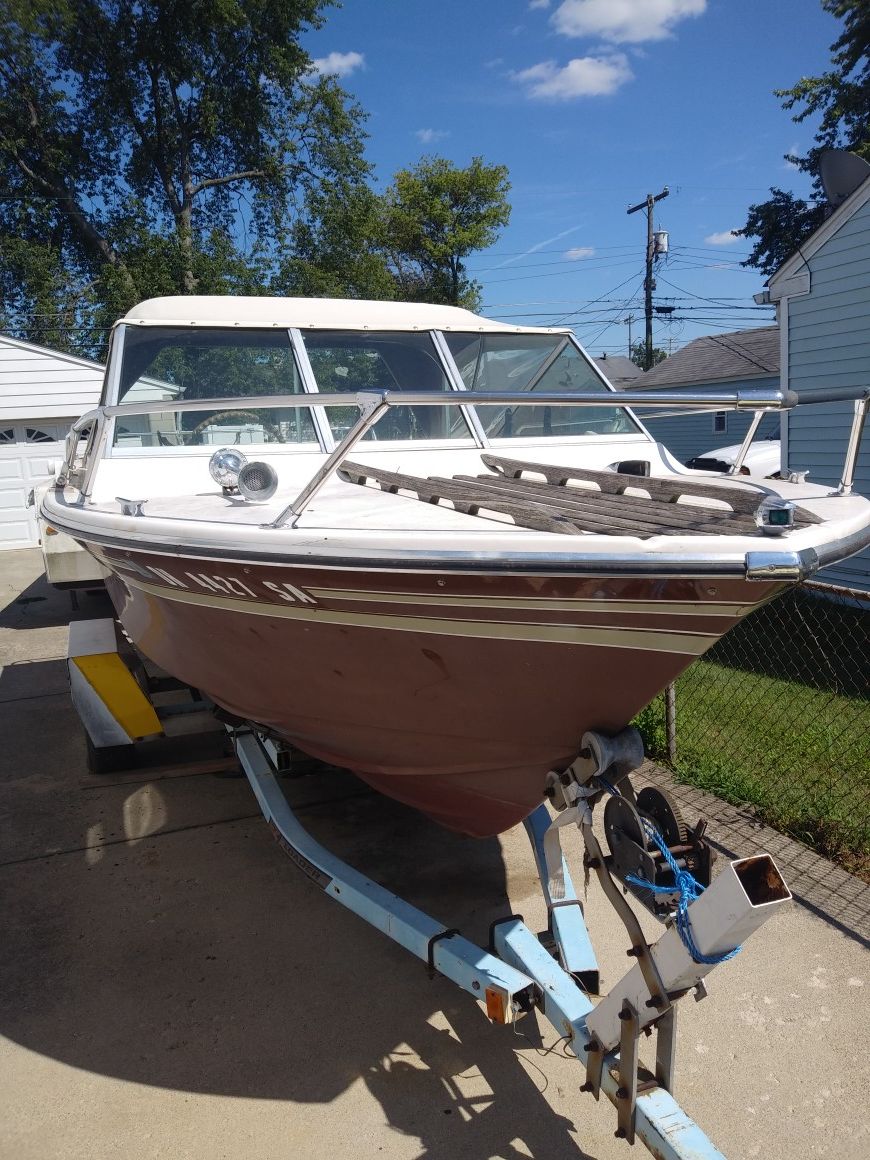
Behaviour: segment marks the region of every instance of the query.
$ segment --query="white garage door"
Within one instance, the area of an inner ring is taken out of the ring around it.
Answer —
[[[35,510],[27,507],[27,497],[34,484],[46,478],[64,454],[64,438],[74,419],[55,421],[49,424],[36,420],[19,424],[0,421],[0,550],[28,547],[38,545]]]

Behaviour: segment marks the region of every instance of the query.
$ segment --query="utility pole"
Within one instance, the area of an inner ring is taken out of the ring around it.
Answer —
[[[632,325],[635,320],[635,316],[633,314],[629,314],[623,321],[628,327],[628,356],[630,360],[632,356]]]
[[[666,185],[658,195],[648,194],[644,201],[628,209],[626,213],[631,214],[645,209],[647,214],[646,274],[644,283],[645,295],[645,345],[644,370],[649,370],[652,365],[653,346],[652,327],[652,318],[653,266],[655,253],[653,231],[653,212],[655,203],[669,196],[669,190]]]

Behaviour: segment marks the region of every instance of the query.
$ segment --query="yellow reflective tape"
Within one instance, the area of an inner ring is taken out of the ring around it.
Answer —
[[[162,727],[155,710],[121,658],[115,651],[71,658],[107,709],[127,734],[133,740],[149,735],[162,733]]]

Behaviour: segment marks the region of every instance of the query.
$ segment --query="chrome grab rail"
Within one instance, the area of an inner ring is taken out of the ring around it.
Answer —
[[[754,414],[746,434],[733,463],[725,474],[728,475],[737,475],[742,467],[748,451],[760,424],[764,416],[765,412],[760,410]]]
[[[865,423],[870,403],[870,391],[867,391],[862,399],[857,399],[853,401],[854,412],[840,483],[833,495],[847,495],[851,494],[857,457],[861,442]]]
[[[409,393],[390,391],[377,392],[362,392],[355,397],[360,410],[359,419],[296,498],[270,523],[261,526],[274,530],[282,527],[289,521],[289,527],[295,527],[306,506],[320,490],[353,448],[382,417],[391,406],[404,405],[448,405],[441,396],[414,394],[414,403],[409,403]],[[582,406],[602,406],[602,394],[585,392],[572,395],[523,393],[518,399],[517,393],[473,392],[462,393],[462,400],[485,405],[502,405],[506,401],[521,401],[521,405],[564,406]],[[742,392],[727,392],[740,398]],[[756,406],[761,404],[750,404],[744,401],[742,406]]]
[[[707,392],[647,391],[609,392],[605,390],[567,393],[462,391],[416,391],[382,390],[361,392],[364,396],[377,395],[385,400],[388,406],[432,406],[501,405],[579,407],[658,407],[664,405],[684,408],[749,409],[788,409],[796,405],[797,397],[791,392],[758,388],[744,390]],[[101,406],[100,411],[107,417],[204,410],[223,410],[285,408],[305,408],[315,406],[354,406],[358,397],[356,392],[305,393],[187,400],[166,400]]]
[[[384,395],[376,393],[361,393],[355,397],[360,410],[359,419],[289,506],[285,508],[272,523],[261,525],[265,528],[278,529],[292,516],[289,526],[294,527],[307,504],[323,486],[346,456],[387,411],[390,405]]]
[[[801,404],[820,404],[833,401],[854,401],[854,414],[840,483],[833,495],[851,495],[855,466],[870,402],[870,388],[832,389],[801,396],[791,391],[752,388],[747,390],[707,392],[646,391],[553,393],[459,391],[415,392],[388,390],[339,393],[315,393],[184,400],[172,400],[103,406],[86,413],[74,424],[66,439],[65,457],[57,482],[60,487],[68,483],[79,487],[83,500],[90,495],[90,487],[108,430],[107,419],[122,415],[144,415],[171,412],[268,409],[276,407],[299,409],[314,406],[358,406],[360,414],[355,424],[290,505],[266,528],[281,528],[289,519],[293,528],[308,502],[318,493],[343,459],[392,406],[532,406],[592,408],[606,406],[647,408],[668,405],[690,410],[731,409],[756,411],[730,474],[739,471],[764,412],[790,410]],[[78,435],[89,426],[93,429],[80,466],[76,466]]]
[[[65,451],[63,463],[57,477],[57,485],[62,487],[68,484],[78,487],[82,485],[82,476],[88,460],[88,452],[94,441],[93,432],[87,444],[81,463],[77,467],[76,460],[81,433],[89,428],[93,428],[97,435],[97,442],[105,424],[105,408],[98,408],[87,412],[74,422],[65,439]]]

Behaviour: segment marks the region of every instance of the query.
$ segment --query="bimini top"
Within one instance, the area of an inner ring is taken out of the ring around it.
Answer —
[[[481,317],[470,311],[452,306],[352,299],[240,296],[175,296],[149,299],[133,307],[121,321],[137,325],[222,326],[360,330],[494,332],[503,333],[569,333],[568,328],[542,328],[513,326]]]

